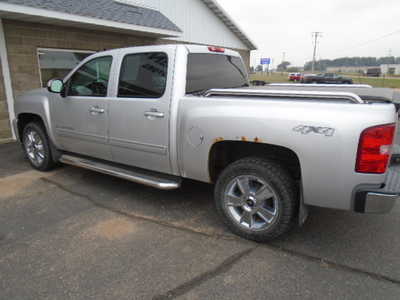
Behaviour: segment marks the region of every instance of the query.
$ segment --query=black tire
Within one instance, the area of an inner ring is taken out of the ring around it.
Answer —
[[[57,163],[54,161],[52,153],[48,136],[44,127],[41,123],[37,122],[31,122],[26,125],[23,130],[22,139],[22,144],[25,155],[28,160],[33,168],[43,172],[49,171],[53,169],[57,166]],[[43,158],[39,161],[32,159],[28,153],[28,149],[27,144],[28,135],[33,132],[40,138],[43,146]]]
[[[215,198],[216,208],[225,223],[232,232],[244,238],[258,242],[265,242],[270,241],[288,232],[296,222],[298,209],[298,190],[294,181],[290,176],[286,169],[279,164],[270,160],[258,158],[245,158],[233,163],[226,168],[219,177],[215,187]],[[242,223],[242,219],[238,221],[231,212],[230,207],[227,203],[226,196],[230,187],[232,182],[236,182],[238,178],[245,176],[254,176],[263,180],[273,192],[277,199],[276,204],[278,208],[274,221],[270,223],[264,228],[256,230]]]

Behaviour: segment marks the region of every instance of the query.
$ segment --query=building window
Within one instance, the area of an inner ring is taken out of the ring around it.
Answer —
[[[55,78],[62,79],[74,68],[84,59],[94,53],[93,51],[68,50],[60,49],[49,49],[39,48],[37,51],[38,57],[40,74],[41,82],[42,87],[46,87],[48,81]]]

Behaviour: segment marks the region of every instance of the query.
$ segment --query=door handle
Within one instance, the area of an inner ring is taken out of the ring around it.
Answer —
[[[164,118],[164,113],[156,111],[148,111],[144,113],[144,116],[149,119],[162,118]]]
[[[94,115],[99,114],[103,114],[105,113],[105,109],[95,106],[91,106],[93,107],[90,107],[89,112]]]

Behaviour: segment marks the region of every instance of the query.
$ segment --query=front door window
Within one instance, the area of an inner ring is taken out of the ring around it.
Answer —
[[[67,84],[67,95],[70,96],[99,97],[106,97],[108,88],[109,79],[112,62],[112,56],[106,56],[93,59],[85,64],[79,69],[74,73]]]

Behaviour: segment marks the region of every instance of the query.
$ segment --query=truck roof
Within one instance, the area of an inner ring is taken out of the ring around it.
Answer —
[[[121,48],[106,50],[96,53],[97,54],[103,54],[101,55],[109,54],[113,54],[118,52],[122,49],[127,50],[131,49],[147,51],[160,51],[164,50],[168,48],[185,47],[189,53],[207,53],[219,55],[226,55],[239,57],[240,55],[238,52],[225,48],[210,46],[205,45],[187,44],[164,44],[162,45],[135,46],[129,47]],[[223,50],[223,52],[209,50],[211,48],[219,50]]]

